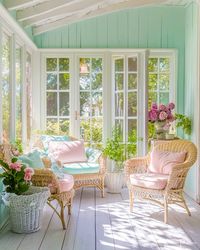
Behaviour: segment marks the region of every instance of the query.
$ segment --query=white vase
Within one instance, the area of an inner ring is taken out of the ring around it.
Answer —
[[[121,172],[109,172],[111,173],[107,173],[106,177],[107,191],[107,192],[112,193],[121,193],[121,190],[124,183],[124,174]]]

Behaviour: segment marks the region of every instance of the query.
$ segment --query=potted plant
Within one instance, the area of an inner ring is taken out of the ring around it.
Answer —
[[[11,227],[12,231],[19,233],[27,233],[34,232],[40,229],[42,212],[44,206],[50,193],[48,188],[36,187],[31,186],[31,178],[35,171],[31,168],[26,166],[20,162],[19,162],[17,158],[12,158],[11,163],[8,163],[0,159],[0,164],[3,168],[4,172],[0,174],[0,178],[2,178],[5,189],[5,193],[3,196],[3,200],[9,208]]]
[[[113,128],[113,129],[111,138],[107,140],[106,146],[103,151],[103,154],[109,158],[112,162],[112,167],[108,173],[107,172],[106,180],[108,191],[108,192],[113,193],[120,193],[124,182],[123,165],[124,161],[126,160],[127,156],[132,149],[133,151],[136,146],[130,143],[128,146],[122,142],[122,132],[120,126],[117,126]]]

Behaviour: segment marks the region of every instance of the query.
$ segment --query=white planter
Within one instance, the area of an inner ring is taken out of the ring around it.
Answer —
[[[107,192],[112,193],[121,193],[121,190],[124,183],[124,174],[121,172],[114,172],[112,173],[107,173],[106,178],[106,180]]]
[[[19,233],[31,233],[39,230],[41,226],[43,209],[48,197],[50,196],[49,188],[43,187],[37,187],[31,186],[27,192],[26,192],[22,195],[17,195],[13,193],[11,193],[5,194],[4,199],[3,199],[5,203],[9,208],[11,226],[11,230],[14,232]]]

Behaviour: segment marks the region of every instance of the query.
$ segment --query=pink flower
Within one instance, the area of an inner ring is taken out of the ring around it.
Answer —
[[[21,166],[22,167],[21,163],[17,162],[13,163],[11,163],[10,166],[10,168],[16,170],[18,172],[22,171],[21,170]]]
[[[153,103],[151,107],[151,109],[156,110],[158,109],[158,107],[156,103]]]
[[[164,104],[160,104],[159,108],[161,112],[162,111],[167,111],[167,108]]]
[[[148,117],[149,115],[149,121],[153,122],[157,120],[158,116],[156,110],[152,109],[154,110],[149,111]]]
[[[166,120],[168,115],[166,112],[162,111],[161,111],[159,115],[159,119],[162,121]]]
[[[169,110],[173,110],[175,108],[175,104],[171,102],[171,103],[168,104],[168,108]]]
[[[31,175],[31,177],[34,173],[34,170],[32,168],[28,167],[27,166],[24,170],[26,176],[27,173],[27,175]]]
[[[24,178],[25,181],[30,181],[32,177],[32,175],[28,173],[25,173]]]

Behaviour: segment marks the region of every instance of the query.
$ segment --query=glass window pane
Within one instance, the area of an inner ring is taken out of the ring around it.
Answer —
[[[115,116],[118,117],[123,116],[124,112],[124,94],[122,93],[116,93],[115,96]]]
[[[92,58],[92,71],[95,72],[102,72],[102,58]]]
[[[129,92],[128,95],[128,116],[136,116],[137,114],[137,92]]]
[[[102,100],[103,102],[102,97],[102,92],[93,92],[92,95],[92,116],[102,116],[103,112],[103,105]]]
[[[102,134],[103,126],[103,122],[102,118],[92,118],[91,121],[91,131],[92,135],[91,138],[93,142],[93,143],[102,142]]]
[[[59,94],[59,115],[62,116],[69,116],[69,93],[61,92]]]
[[[137,70],[137,57],[132,57],[134,58],[128,58],[128,71],[132,71],[136,72]]]
[[[160,93],[159,96],[159,103],[161,103],[165,105],[167,105],[169,102],[169,93]]]
[[[163,71],[167,71],[168,72],[170,68],[170,62],[169,58],[160,58],[160,62],[159,67],[160,71],[165,72]]]
[[[102,73],[99,73],[95,74],[97,73],[92,73],[92,77],[91,75],[92,79],[91,78],[92,82],[91,80],[92,87],[92,90],[97,90],[102,91]]]
[[[70,78],[69,73],[62,73],[60,74],[59,75],[59,89],[62,90],[69,90]]]
[[[159,84],[159,86],[160,90],[169,91],[169,80],[170,82],[169,78],[169,74],[160,74],[159,81],[160,79]]]
[[[123,133],[124,129],[123,124],[123,120],[121,119],[115,119],[115,127],[120,129],[121,133],[121,139],[120,137],[121,141],[123,141]]]
[[[90,71],[90,58],[80,58],[80,73],[89,73]]]
[[[85,117],[89,117],[90,115],[90,93],[88,92],[81,92],[80,95],[80,115]]]
[[[133,73],[130,74],[129,72],[128,77],[128,88],[129,90],[133,89],[137,89],[137,74],[131,74]]]
[[[149,76],[148,89],[154,91],[152,90],[157,90],[158,79],[158,75],[156,74],[149,74]]]
[[[69,132],[69,119],[60,119],[59,122],[59,132],[63,134],[67,134],[68,136]]]
[[[3,32],[2,47],[2,109],[3,129],[3,137],[4,141],[9,141],[9,137],[10,119],[10,81],[9,77],[10,73],[10,38],[6,35]]]
[[[69,58],[59,58],[59,71],[69,71]]]
[[[21,73],[22,69],[21,58],[21,48],[16,45],[16,72],[15,70],[16,76],[16,139],[20,139],[21,141],[22,135],[22,77]]]
[[[49,71],[56,71],[57,69],[57,58],[47,58],[46,61],[46,70]]]
[[[86,120],[81,120],[80,125],[80,133],[81,137],[84,141],[85,142],[91,141],[90,140],[91,136],[90,123],[90,119],[84,119]]]
[[[52,134],[57,134],[59,130],[57,119],[53,118],[47,118],[46,125],[46,127],[47,133]]]
[[[124,74],[122,73],[116,73],[115,76],[115,90],[123,90],[124,80]]]
[[[115,71],[118,72],[123,72],[124,70],[124,59],[122,58],[120,59],[116,59],[115,62]]]
[[[158,70],[158,58],[149,58],[148,63],[148,70],[151,72],[157,72]]]
[[[155,92],[149,91],[148,96],[148,108],[149,110],[153,102],[154,103],[158,103],[157,97],[157,93]]]
[[[57,74],[52,73],[48,73],[47,76],[47,90],[53,90],[57,89]]]
[[[137,133],[137,120],[135,119],[128,119],[128,134],[130,137],[135,135],[136,137]],[[129,142],[131,139],[133,142],[134,138],[129,138]],[[137,138],[135,138],[135,142],[137,142]]]
[[[80,90],[89,90],[90,88],[90,74],[80,74]]]
[[[47,92],[47,116],[57,116],[57,93],[53,92]]]

